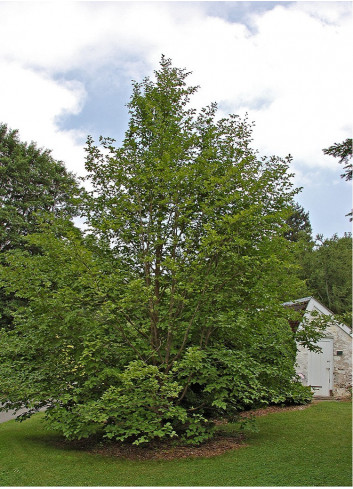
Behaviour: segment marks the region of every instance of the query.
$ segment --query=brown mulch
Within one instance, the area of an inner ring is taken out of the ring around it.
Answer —
[[[256,417],[278,412],[287,411],[294,411],[307,409],[310,405],[311,404],[305,404],[307,405],[291,406],[287,406],[283,407],[279,406],[271,406],[247,411],[240,414],[241,417],[256,416]]]
[[[245,437],[242,433],[238,433],[233,436],[227,433],[219,432],[210,440],[205,442],[198,446],[176,444],[174,440],[153,442],[146,446],[136,446],[131,444],[115,442],[100,442],[92,440],[84,440],[73,442],[64,441],[56,442],[56,445],[66,449],[82,450],[91,453],[133,460],[169,460],[194,457],[213,457],[224,453],[230,450],[238,449],[247,446],[245,442]],[[287,407],[273,406],[249,411],[242,413],[243,417],[261,416],[277,412],[286,411],[303,410],[310,406],[308,404],[303,406],[291,406]],[[221,420],[215,423],[218,425],[227,424]]]
[[[230,450],[236,449],[245,446],[244,441],[244,436],[240,434],[236,436],[231,436],[217,435],[212,439],[198,446],[182,445],[174,445],[172,441],[157,442],[146,447],[114,443],[101,447],[96,447],[91,451],[94,453],[133,460],[170,460],[194,457],[211,457],[220,455]]]
[[[101,442],[97,440],[89,439],[75,441],[57,440],[54,442],[56,447],[67,450],[78,450],[90,453],[127,459],[132,460],[169,460],[194,457],[211,457],[219,455],[231,450],[246,446],[244,442],[244,435],[240,433],[233,435],[221,433],[217,433],[212,439],[197,446],[182,444],[172,440],[155,441],[145,446],[138,446],[127,443],[108,441]]]

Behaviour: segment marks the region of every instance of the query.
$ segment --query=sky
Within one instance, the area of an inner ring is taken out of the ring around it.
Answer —
[[[20,140],[35,141],[39,147],[50,149],[54,158],[64,161],[67,168],[78,175],[84,175],[85,142],[88,135],[113,137],[120,143],[127,128],[128,114],[126,106],[132,91],[132,80],[140,81],[157,69],[162,54],[172,59],[174,65],[192,72],[188,79],[188,84],[201,86],[190,102],[197,109],[217,101],[220,117],[235,113],[254,122],[253,146],[262,155],[293,156],[292,168],[295,185],[303,189],[296,199],[309,214],[314,236],[321,233],[326,237],[351,231],[351,224],[346,216],[352,206],[351,184],[340,177],[343,170],[337,159],[323,154],[323,149],[352,137],[352,77],[350,68],[352,39],[352,2],[288,1],[269,2],[247,1],[154,1],[105,2],[101,1],[0,1],[0,121],[19,131]]]

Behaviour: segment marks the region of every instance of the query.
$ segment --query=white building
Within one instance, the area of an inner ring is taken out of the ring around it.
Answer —
[[[296,370],[302,380],[303,385],[310,385],[314,392],[314,397],[330,397],[339,398],[350,397],[352,390],[352,332],[349,327],[334,320],[334,313],[328,309],[313,297],[307,297],[291,302],[283,304],[301,312],[310,319],[310,314],[314,311],[327,316],[332,316],[332,320],[329,324],[325,331],[325,336],[316,344],[323,350],[319,353],[315,353],[298,344],[297,361]],[[301,328],[300,323],[296,327]]]

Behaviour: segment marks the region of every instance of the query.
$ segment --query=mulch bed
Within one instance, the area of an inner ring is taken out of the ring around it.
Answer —
[[[244,441],[244,436],[240,434],[236,436],[231,436],[217,435],[212,439],[198,446],[182,445],[174,445],[172,441],[166,441],[153,443],[146,447],[113,443],[100,448],[95,447],[92,451],[94,453],[133,460],[170,460],[194,457],[211,457],[220,455],[230,450],[236,449],[245,446]]]
[[[245,417],[252,416],[256,416],[256,417],[278,412],[287,411],[294,411],[307,409],[310,405],[311,404],[305,404],[307,405],[293,406],[287,406],[283,407],[279,406],[270,406],[268,407],[251,410],[241,413],[241,415],[239,416]]]
[[[234,435],[220,432],[215,435],[212,439],[198,446],[194,446],[177,444],[173,440],[153,442],[147,446],[137,446],[125,443],[113,442],[99,442],[92,440],[84,440],[73,442],[64,441],[56,442],[56,445],[66,449],[82,450],[91,453],[133,460],[169,460],[196,457],[213,457],[224,453],[230,450],[234,450],[246,446],[245,437],[241,432]],[[309,405],[303,406],[291,406],[287,407],[273,406],[249,411],[242,413],[243,417],[255,416],[255,417],[283,411],[305,410]],[[225,424],[222,420],[216,423],[219,425]]]

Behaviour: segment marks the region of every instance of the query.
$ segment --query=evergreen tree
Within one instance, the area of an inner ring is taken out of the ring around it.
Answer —
[[[344,173],[340,176],[348,181],[352,180],[352,164],[350,161],[352,157],[352,138],[348,138],[341,143],[336,143],[329,147],[330,148],[323,149],[324,154],[330,155],[336,158],[339,158],[339,163],[344,165]]]
[[[350,161],[352,158],[352,138],[348,138],[341,143],[336,143],[328,148],[323,149],[324,154],[330,155],[336,158],[339,158],[339,163],[344,165],[344,173],[340,176],[347,181],[351,181],[353,173],[353,166]],[[352,216],[353,212],[352,210],[351,212],[345,215],[350,217],[350,221],[353,220]]]
[[[308,242],[310,242],[312,238],[312,229],[309,217],[309,213],[305,212],[304,208],[295,202],[293,205],[293,210],[291,214],[286,221],[287,225],[289,226],[289,230],[284,234],[285,238],[293,242],[297,242],[301,240]]]

